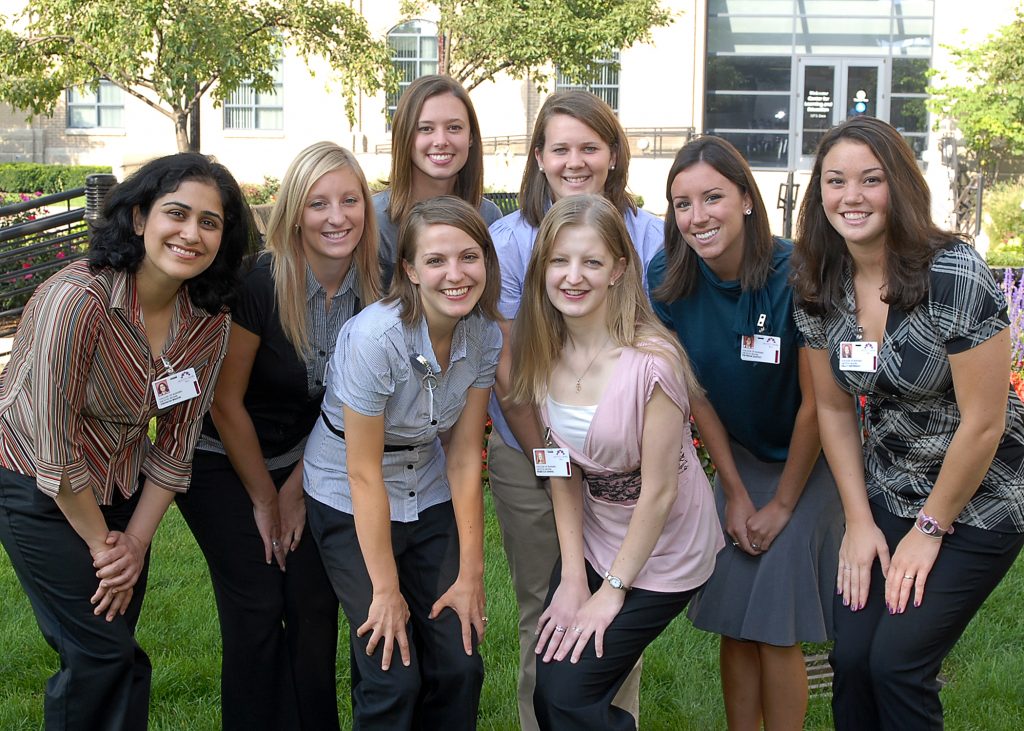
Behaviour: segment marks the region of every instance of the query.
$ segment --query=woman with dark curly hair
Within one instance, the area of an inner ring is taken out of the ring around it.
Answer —
[[[185,153],[152,160],[110,193],[92,236],[88,261],[74,262],[42,284],[27,305],[14,342],[11,361],[0,375],[0,536],[47,641],[61,656],[61,669],[49,680],[44,707],[47,729],[146,729],[151,665],[133,637],[146,586],[150,541],[173,496],[188,489],[192,455],[226,348],[238,267],[252,240],[251,217],[237,184],[226,168],[199,154]],[[153,416],[158,424],[155,445],[146,436]],[[169,385],[166,394],[156,383],[163,380]]]
[[[837,729],[942,729],[943,717],[937,677],[942,663],[976,612],[1012,565],[1024,544],[1024,406],[1010,385],[1010,336],[1006,299],[979,254],[955,234],[939,229],[930,219],[930,194],[910,147],[895,129],[881,120],[858,116],[830,130],[822,139],[801,211],[793,260],[797,323],[808,342],[822,444],[838,485],[846,521],[836,575],[833,715]],[[866,395],[867,437],[863,442],[853,397]]]

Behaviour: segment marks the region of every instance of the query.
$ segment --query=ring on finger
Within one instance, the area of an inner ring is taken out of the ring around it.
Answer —
[[[572,629],[575,634],[580,634],[584,631],[581,627],[577,626],[573,626]]]
[[[567,632],[566,631],[567,627],[559,625],[556,625],[554,632],[561,633]]]
[[[905,580],[908,580],[913,581],[915,577],[910,575],[906,575],[902,578]]]
[[[487,624],[489,620],[488,621],[488,617],[484,616],[481,618],[482,623]]]
[[[751,547],[755,550],[759,550],[758,551],[762,550],[758,543],[751,543]]]

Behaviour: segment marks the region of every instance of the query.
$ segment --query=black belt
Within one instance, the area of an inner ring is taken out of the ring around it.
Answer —
[[[345,439],[345,432],[336,428],[330,421],[325,412],[321,411],[321,418],[327,428],[336,436],[343,440]],[[397,452],[406,450],[411,451],[417,449],[420,445],[391,445],[385,444],[383,448],[383,452]]]

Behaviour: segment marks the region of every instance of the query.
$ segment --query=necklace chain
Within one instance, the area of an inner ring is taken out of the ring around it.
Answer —
[[[577,393],[581,392],[581,384],[582,380],[596,361],[597,357],[605,350],[611,339],[609,334],[609,336],[591,359],[586,367],[576,380],[575,386],[575,390]]]

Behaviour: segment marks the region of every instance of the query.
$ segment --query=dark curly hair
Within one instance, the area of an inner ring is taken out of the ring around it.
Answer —
[[[184,283],[192,303],[210,313],[229,308],[233,303],[239,281],[239,268],[244,257],[258,248],[258,236],[251,213],[238,184],[226,167],[199,153],[178,153],[150,161],[109,192],[105,199],[101,218],[92,228],[88,258],[90,267],[94,272],[104,268],[133,273],[138,271],[145,257],[144,238],[135,231],[134,216],[136,208],[144,216],[148,216],[152,204],[159,198],[178,189],[184,181],[208,182],[219,191],[225,216],[220,248],[212,264],[199,275]]]

